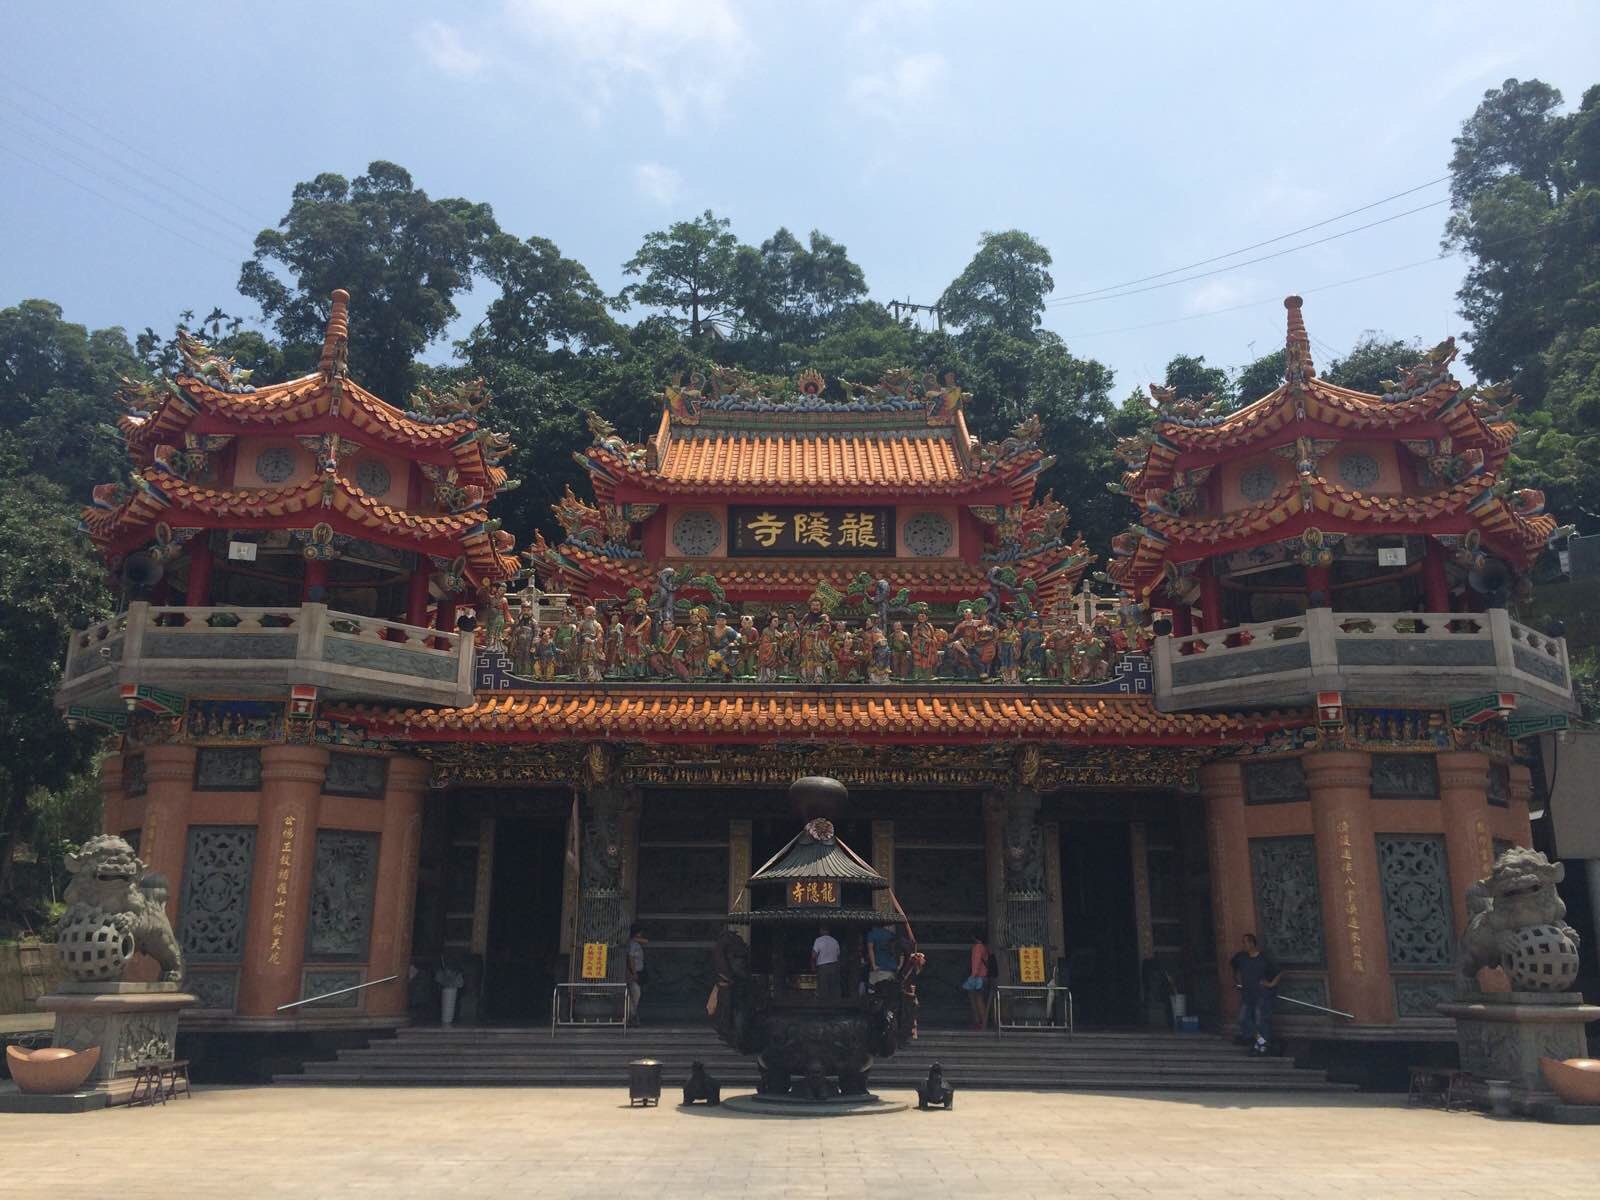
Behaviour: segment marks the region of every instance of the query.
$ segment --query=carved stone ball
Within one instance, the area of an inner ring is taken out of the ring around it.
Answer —
[[[1553,924],[1538,924],[1516,930],[1516,946],[1504,965],[1514,989],[1523,991],[1560,992],[1570,991],[1578,973],[1579,957],[1577,945],[1561,927]]]
[[[136,942],[132,932],[113,923],[105,912],[93,911],[85,916],[62,927],[57,940],[59,958],[66,973],[76,980],[85,982],[118,980],[136,950]]]

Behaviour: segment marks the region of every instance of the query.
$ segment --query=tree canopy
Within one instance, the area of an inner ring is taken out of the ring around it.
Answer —
[[[1055,286],[1048,269],[1053,262],[1049,251],[1030,235],[1017,229],[997,233],[984,233],[977,254],[942,294],[940,305],[946,320],[961,327],[991,327],[1018,339],[1031,337],[1044,312],[1044,301]]]

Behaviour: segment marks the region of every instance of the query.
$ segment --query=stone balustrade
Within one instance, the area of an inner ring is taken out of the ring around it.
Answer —
[[[1510,692],[1518,698],[1518,709],[1538,713],[1575,713],[1566,643],[1513,621],[1504,608],[1478,613],[1344,613],[1315,608],[1302,616],[1156,640],[1154,650],[1156,703],[1165,711],[1314,704],[1319,691],[1340,692],[1346,704],[1435,707],[1489,693]]]
[[[223,690],[230,695],[282,695],[291,684],[315,684],[326,697],[426,704],[470,703],[473,651],[470,636],[333,610],[322,604],[264,607],[222,605],[204,607],[156,606],[136,601],[122,614],[72,635],[58,698],[61,707],[117,707],[124,684],[145,685],[182,693]]]

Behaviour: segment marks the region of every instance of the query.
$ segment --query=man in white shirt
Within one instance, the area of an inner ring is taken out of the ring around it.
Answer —
[[[827,927],[823,926],[813,944],[810,960],[816,975],[816,993],[818,997],[832,1001],[841,997],[840,973],[840,944],[829,934]]]

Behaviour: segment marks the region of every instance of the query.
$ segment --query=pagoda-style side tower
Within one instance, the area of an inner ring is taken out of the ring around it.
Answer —
[[[1008,607],[1021,592],[1042,609],[1070,597],[1092,556],[1067,531],[1068,511],[1052,498],[1034,499],[1037,476],[1054,461],[1038,446],[1039,423],[1027,420],[999,444],[982,444],[967,431],[962,391],[953,380],[893,371],[876,387],[846,385],[843,399],[825,399],[822,376],[805,371],[790,395],[764,394],[742,373],[720,371],[666,388],[658,431],[643,445],[625,443],[603,420],[591,419],[595,442],[577,458],[591,475],[595,505],[570,495],[555,507],[567,536],[558,547],[537,538],[528,556],[541,580],[596,601],[653,591],[663,569],[715,581],[719,603],[765,612],[843,593],[864,573],[937,609],[996,591]]]
[[[1562,646],[1506,620],[1507,603],[1529,590],[1528,573],[1557,528],[1537,490],[1510,490],[1499,477],[1516,432],[1505,388],[1461,387],[1448,370],[1457,350],[1447,339],[1377,396],[1337,386],[1316,377],[1299,296],[1289,296],[1284,384],[1236,413],[1215,414],[1206,396],[1195,400],[1152,385],[1155,420],[1147,432],[1125,441],[1118,451],[1130,465],[1121,486],[1141,511],[1139,523],[1114,539],[1109,577],[1133,599],[1173,611],[1162,700],[1170,708],[1312,701],[1318,691],[1348,692],[1367,703],[1459,699],[1485,692],[1515,693],[1536,710],[1570,711],[1570,685]],[[1356,614],[1321,621],[1317,613]]]
[[[121,430],[134,466],[126,483],[97,486],[83,525],[123,586],[128,611],[73,639],[60,699],[84,716],[121,699],[172,711],[193,688],[223,685],[236,694],[284,695],[292,685],[341,697],[399,701],[460,702],[470,698],[471,647],[457,645],[455,609],[458,598],[474,604],[517,573],[512,539],[484,509],[508,481],[498,462],[510,449],[509,439],[478,427],[481,385],[461,385],[440,396],[421,390],[407,412],[373,395],[348,376],[348,294],[335,291],[318,370],[290,382],[254,388],[245,372],[192,336],[179,334],[183,369],[171,382],[127,386]]]
[[[1220,756],[1198,772],[1208,829],[1218,978],[1225,982],[1244,934],[1253,932],[1286,970],[1280,995],[1305,1003],[1278,1016],[1280,1035],[1382,1038],[1408,1026],[1421,1037],[1449,992],[1455,935],[1466,925],[1466,888],[1488,873],[1496,844],[1530,844],[1531,775],[1518,739],[1563,724],[1574,707],[1564,641],[1515,623],[1506,609],[1556,530],[1537,491],[1510,491],[1499,478],[1515,433],[1501,388],[1463,388],[1448,371],[1457,350],[1448,339],[1376,396],[1336,386],[1316,377],[1299,297],[1290,296],[1284,384],[1233,414],[1155,386],[1151,429],[1118,448],[1131,466],[1121,485],[1140,510],[1139,523],[1115,538],[1109,576],[1135,601],[1172,610],[1171,628],[1154,642],[1155,702],[1167,713],[1277,705],[1311,708],[1316,723],[1244,754]],[[1230,1017],[1238,1000],[1224,982],[1220,999]]]

